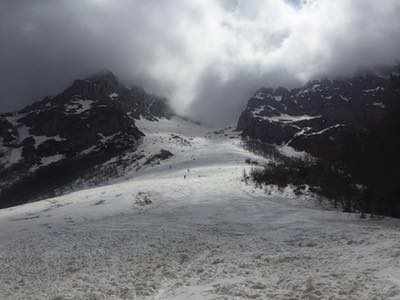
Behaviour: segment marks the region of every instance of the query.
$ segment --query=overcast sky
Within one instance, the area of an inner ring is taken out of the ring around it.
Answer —
[[[105,68],[110,69],[125,82],[142,85],[150,91],[169,97],[176,110],[207,122],[220,123],[233,122],[249,96],[260,86],[279,85],[294,86],[320,76],[337,76],[350,74],[363,68],[396,63],[400,55],[400,0],[159,0],[0,0],[0,7],[0,111],[14,110],[43,96],[58,93],[73,80]]]

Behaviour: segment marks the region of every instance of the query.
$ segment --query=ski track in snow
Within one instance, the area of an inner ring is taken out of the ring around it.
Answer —
[[[0,299],[261,299],[400,299],[400,240],[399,221],[391,219],[372,219],[362,220],[356,215],[323,209],[310,199],[307,203],[287,193],[274,192],[267,194],[241,181],[246,158],[261,161],[265,160],[241,149],[237,132],[228,131],[226,136],[181,120],[173,119],[158,122],[138,121],[138,127],[146,132],[145,140],[139,151],[156,154],[161,148],[171,151],[176,156],[159,164],[131,172],[109,185],[0,211]],[[180,137],[171,140],[171,132]]]

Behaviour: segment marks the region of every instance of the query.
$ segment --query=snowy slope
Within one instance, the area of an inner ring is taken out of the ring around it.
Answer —
[[[134,165],[122,178],[116,179],[109,185],[0,211],[0,299],[297,299],[400,299],[400,223],[392,219],[373,220],[360,220],[357,216],[321,209],[315,205],[306,205],[288,191],[284,193],[273,192],[267,194],[241,182],[246,157],[263,162],[264,159],[242,149],[237,133],[230,130],[216,132],[176,118],[154,122],[140,120],[137,127],[147,135],[139,151],[147,157],[164,149],[175,155],[159,163]]]

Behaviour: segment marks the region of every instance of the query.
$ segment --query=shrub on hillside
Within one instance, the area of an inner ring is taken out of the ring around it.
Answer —
[[[343,169],[337,166],[322,161],[318,161],[293,159],[284,162],[276,163],[271,163],[263,168],[256,168],[252,169],[249,175],[251,179],[257,186],[268,185],[275,185],[280,188],[284,188],[289,185],[295,186],[297,191],[301,191],[306,185],[310,186],[311,191],[333,200],[335,206],[341,206],[345,212],[362,211],[359,201],[362,192],[351,181],[351,176]]]

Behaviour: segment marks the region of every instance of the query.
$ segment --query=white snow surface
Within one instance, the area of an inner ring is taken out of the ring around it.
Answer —
[[[299,151],[288,145],[281,145],[276,147],[279,152],[283,155],[287,157],[299,159],[304,159],[310,156],[307,152],[303,151]]]
[[[310,201],[291,192],[269,188],[267,193],[241,181],[243,168],[249,168],[244,161],[248,158],[262,163],[267,161],[242,149],[237,132],[232,131],[216,132],[179,119],[152,121],[140,120],[137,126],[147,134],[139,151],[147,155],[165,149],[175,154],[172,158],[127,174],[110,185],[81,191],[67,195],[0,211],[0,299],[7,299],[400,299],[400,222],[392,219],[360,219],[357,215],[322,209],[315,197],[310,196]]]
[[[305,135],[310,136],[320,135],[325,133],[333,129],[337,129],[338,128],[346,126],[342,124],[337,124],[333,126],[331,126],[329,127],[324,129],[317,132],[313,132]]]
[[[91,109],[92,106],[95,101],[87,99],[76,99],[72,101],[71,100],[71,104],[67,104],[65,108],[66,109],[66,113],[71,114],[80,114]]]
[[[348,97],[341,95],[338,96],[342,99],[340,100],[342,100],[346,102],[350,102],[350,99]]]
[[[5,167],[3,168],[8,168],[14,164],[18,163],[22,158],[22,147],[16,148],[3,147],[5,152],[2,153],[2,157],[0,159],[0,163]]]
[[[300,115],[294,115],[282,114],[275,116],[270,117],[266,116],[261,116],[258,114],[262,111],[261,107],[253,112],[253,114],[257,118],[266,120],[270,122],[274,122],[287,123],[287,124],[292,123],[311,120],[321,118],[321,116]]]
[[[65,158],[65,155],[59,154],[58,154],[50,156],[41,158],[41,162],[42,166],[46,166],[59,161]]]
[[[53,140],[59,142],[67,140],[65,138],[61,138],[59,135],[53,136],[36,136],[32,135],[35,141],[35,147],[36,147],[45,142],[49,140]]]
[[[384,103],[380,102],[374,102],[373,105],[374,106],[384,109],[386,108],[386,105]]]
[[[379,86],[373,89],[370,89],[362,90],[366,93],[375,93],[380,91],[384,91],[386,89],[383,87]]]
[[[255,94],[254,97],[256,99],[260,100],[264,100],[266,98],[266,94],[263,92],[259,92]]]
[[[30,168],[30,172],[34,172],[35,171],[41,167],[47,166],[57,162],[64,159],[65,157],[66,156],[61,154],[57,154],[55,155],[49,156],[41,158],[40,163],[38,164],[36,164]]]
[[[119,96],[119,94],[114,92],[115,93],[111,93],[109,96],[110,99],[114,100],[118,98]]]
[[[271,122],[278,122],[287,124],[316,119],[321,118],[321,116],[299,115],[295,115],[281,114],[274,116],[266,116],[260,115],[262,111],[266,110],[265,109],[265,105],[260,105],[259,107],[255,108],[252,112],[253,116],[256,118],[264,120]],[[273,110],[277,110],[276,109],[268,105],[269,108]]]

